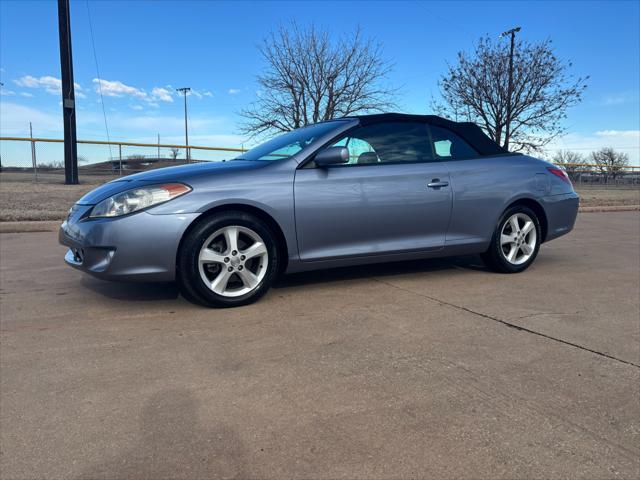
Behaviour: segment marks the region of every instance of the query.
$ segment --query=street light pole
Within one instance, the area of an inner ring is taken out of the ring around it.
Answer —
[[[190,155],[188,139],[188,122],[187,117],[188,119],[187,110],[187,94],[191,89],[188,87],[183,87],[175,90],[183,94],[184,98],[184,104],[185,126],[185,134],[186,156],[186,160],[188,164],[190,161]]]
[[[504,148],[508,150],[510,138],[511,116],[512,113],[511,108],[511,103],[513,91],[513,61],[515,41],[515,34],[521,30],[521,27],[516,27],[502,33],[498,38],[503,38],[508,35],[510,36],[510,53],[509,58],[508,81],[507,105]]]

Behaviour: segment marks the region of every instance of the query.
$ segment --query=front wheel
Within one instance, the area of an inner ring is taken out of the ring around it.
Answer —
[[[212,307],[230,307],[244,305],[254,302],[266,292],[277,274],[279,261],[274,235],[266,224],[258,218],[243,212],[228,212],[213,216],[204,220],[188,233],[182,244],[177,261],[179,285],[188,299]]]
[[[484,261],[492,270],[503,273],[517,273],[523,271],[532,264],[538,253],[541,240],[541,230],[538,218],[532,210],[522,205],[516,205],[509,208],[502,216],[495,229],[490,247],[482,256]]]

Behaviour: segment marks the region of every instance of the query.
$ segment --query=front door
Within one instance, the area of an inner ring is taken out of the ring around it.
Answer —
[[[297,171],[294,184],[296,227],[299,253],[303,261],[325,260],[353,256],[367,256],[412,251],[436,250],[443,247],[451,212],[452,200],[447,163],[435,160],[425,124],[409,122],[392,122],[355,127],[331,146],[346,146],[350,154],[349,164],[319,168],[311,164]]]

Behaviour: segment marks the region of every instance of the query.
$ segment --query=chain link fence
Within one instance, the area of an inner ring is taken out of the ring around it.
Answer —
[[[112,142],[79,140],[77,145],[78,157],[78,176],[81,183],[96,184],[111,180],[116,177],[162,167],[201,162],[224,161],[240,155],[244,150],[240,148],[193,146],[166,144],[152,144],[128,142]],[[32,181],[50,183],[64,183],[64,148],[62,139],[52,139],[13,137],[0,137],[0,159],[2,179],[6,181]],[[640,187],[640,166],[605,166],[589,164],[564,164],[559,166],[565,170],[576,187]]]
[[[202,162],[223,161],[239,156],[245,150],[240,148],[193,146],[166,144],[151,144],[128,142],[108,142],[79,140],[77,144],[78,162],[78,177],[81,183],[96,184],[111,180],[117,177],[163,167]],[[31,181],[47,183],[64,183],[64,142],[60,139],[52,139],[12,137],[0,137],[0,166],[3,181]]]

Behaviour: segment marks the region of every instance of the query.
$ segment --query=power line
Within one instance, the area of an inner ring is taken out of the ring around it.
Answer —
[[[110,137],[103,95],[102,90],[102,85],[101,78],[97,56],[94,38],[91,15],[90,13],[89,2],[90,1],[86,0],[86,6],[88,17],[93,54],[96,68],[96,72],[98,81],[98,88],[100,96],[103,115],[107,139],[110,142]],[[109,154],[110,158],[113,158],[112,150],[110,144],[108,146],[109,150]]]

